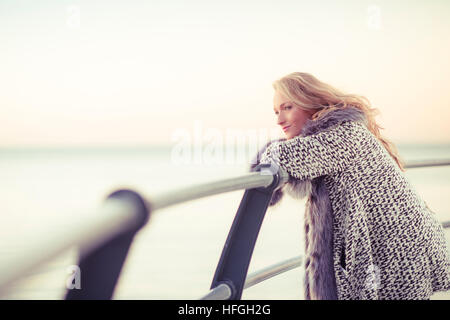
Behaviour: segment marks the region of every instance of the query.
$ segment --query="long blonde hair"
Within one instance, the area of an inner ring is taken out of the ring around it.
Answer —
[[[307,111],[314,112],[312,115],[312,120],[316,120],[333,110],[338,109],[344,109],[350,106],[353,106],[363,111],[366,117],[368,123],[367,127],[382,144],[391,156],[396,162],[401,170],[405,171],[404,166],[404,162],[399,155],[396,147],[392,142],[385,138],[380,133],[380,129],[385,129],[376,123],[375,116],[380,113],[378,109],[372,107],[369,101],[366,97],[353,94],[346,94],[328,84],[320,81],[315,77],[309,73],[295,72],[287,75],[273,82],[273,88],[289,98],[296,105]]]

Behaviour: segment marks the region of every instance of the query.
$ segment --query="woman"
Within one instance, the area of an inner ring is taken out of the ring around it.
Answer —
[[[436,291],[450,290],[450,259],[442,225],[437,220],[434,215],[404,175],[403,163],[394,145],[380,135],[380,128],[374,118],[378,111],[363,97],[343,93],[307,73],[294,72],[274,82],[274,112],[287,137],[267,144],[260,152],[251,167],[252,171],[258,163],[271,163],[287,171],[290,177],[288,183],[274,192],[270,205],[278,203],[285,191],[294,197],[301,199],[307,197],[304,228],[305,236],[304,281],[305,299],[428,299]]]

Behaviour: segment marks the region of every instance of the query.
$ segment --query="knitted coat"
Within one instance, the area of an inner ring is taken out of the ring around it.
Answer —
[[[269,143],[260,152],[252,169],[259,163],[271,163],[286,170],[290,177],[288,183],[274,192],[270,205],[275,205],[282,197],[284,191],[298,199],[307,198],[304,221],[305,247],[304,270],[304,299],[427,299],[436,291],[450,290],[450,257],[442,225],[418,194],[396,163],[376,137],[368,129],[364,113],[353,106],[343,109],[332,110],[317,120],[307,120],[299,135],[289,140],[281,139]]]

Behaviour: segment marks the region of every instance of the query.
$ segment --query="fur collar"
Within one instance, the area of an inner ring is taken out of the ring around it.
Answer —
[[[304,136],[315,134],[320,132],[339,123],[346,121],[357,121],[362,122],[367,126],[367,121],[363,111],[353,106],[349,106],[342,109],[336,109],[332,110],[325,114],[321,118],[314,120],[308,119],[302,129],[301,135]]]

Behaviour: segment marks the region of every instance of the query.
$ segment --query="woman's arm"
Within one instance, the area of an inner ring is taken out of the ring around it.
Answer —
[[[274,163],[287,171],[289,175],[300,180],[310,180],[320,176],[334,173],[342,171],[352,163],[359,153],[361,137],[363,133],[360,125],[352,121],[347,121],[336,125],[325,131],[312,135],[304,137],[298,136],[286,141],[276,142],[270,145],[265,151],[261,157],[260,163]]]

